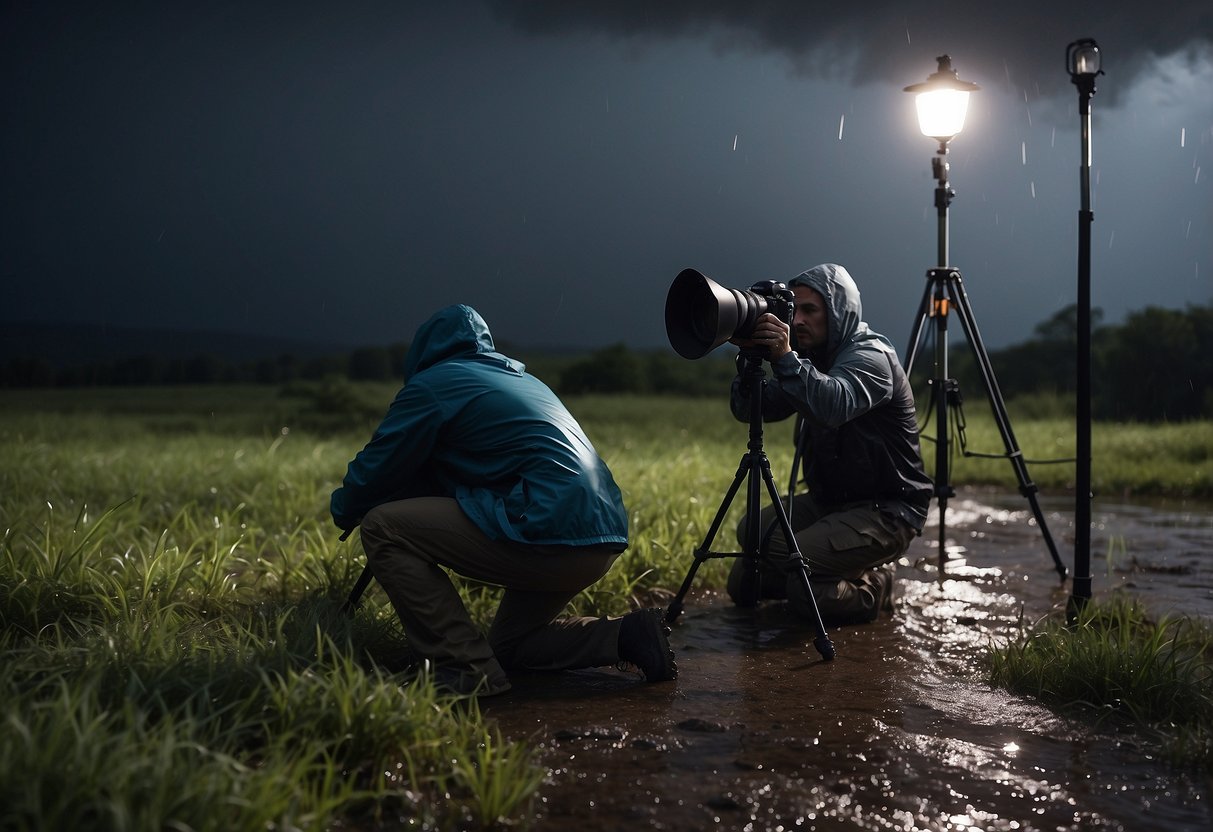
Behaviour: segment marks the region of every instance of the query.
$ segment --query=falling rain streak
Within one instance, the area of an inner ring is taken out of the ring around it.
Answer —
[[[740,134],[735,134],[733,142],[732,149],[734,151],[736,151],[738,142],[738,135]]]
[[[843,133],[845,121],[845,114],[841,114],[840,119],[838,133],[838,140],[841,141],[843,137]]]

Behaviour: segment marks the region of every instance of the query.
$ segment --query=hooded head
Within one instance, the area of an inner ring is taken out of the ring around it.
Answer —
[[[406,355],[404,370],[404,377],[406,381],[415,374],[436,364],[454,358],[469,358],[477,355],[495,353],[495,346],[487,324],[477,311],[466,305],[460,304],[446,307],[435,313],[418,329]]]
[[[833,358],[845,344],[869,334],[867,326],[862,320],[862,308],[858,287],[845,268],[835,264],[823,264],[814,267],[789,281],[789,287],[806,286],[813,289],[823,296],[828,323],[828,337],[824,351],[827,356]]]

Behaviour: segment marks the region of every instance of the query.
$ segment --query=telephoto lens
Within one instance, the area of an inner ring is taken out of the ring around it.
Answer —
[[[745,338],[752,332],[759,316],[769,312],[790,324],[794,307],[794,295],[785,284],[774,281],[762,281],[745,290],[726,288],[694,269],[688,268],[680,272],[671,285],[667,295],[665,318],[667,334],[672,347],[681,357],[697,360],[734,337]]]

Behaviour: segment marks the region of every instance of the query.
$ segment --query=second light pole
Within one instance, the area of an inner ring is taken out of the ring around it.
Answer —
[[[1069,44],[1066,55],[1067,69],[1079,92],[1079,111],[1081,123],[1081,142],[1079,236],[1077,298],[1075,533],[1074,573],[1068,613],[1072,620],[1092,596],[1092,577],[1090,573],[1090,545],[1092,501],[1091,476],[1091,231],[1092,222],[1090,170],[1091,162],[1091,125],[1090,102],[1096,90],[1096,77],[1102,73],[1099,47],[1093,39],[1082,39]]]

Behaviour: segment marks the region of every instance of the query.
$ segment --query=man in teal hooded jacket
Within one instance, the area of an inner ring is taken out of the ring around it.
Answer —
[[[788,281],[796,299],[792,327],[770,313],[759,318],[749,339],[733,341],[741,346],[766,350],[773,377],[763,388],[763,418],[772,421],[799,414],[798,452],[804,460],[807,491],[794,497],[789,514],[798,548],[810,566],[814,600],[826,624],[873,620],[891,605],[893,564],[923,527],[933,486],[922,465],[912,390],[890,342],[863,323],[859,290],[845,267],[823,263]],[[735,560],[728,591],[737,603],[751,603],[758,598],[787,598],[793,609],[813,620],[812,611],[799,580],[776,566],[789,549],[777,528],[767,539],[773,560],[762,563],[756,586],[747,560]],[[748,420],[751,406],[745,387],[734,381],[731,407],[737,419]],[[764,531],[770,527],[774,510],[768,507],[761,519]]]
[[[553,392],[516,361],[496,351],[487,324],[473,308],[458,304],[439,311],[420,327],[407,353],[403,386],[368,444],[349,464],[342,486],[331,495],[331,514],[343,531],[359,526],[369,566],[396,609],[413,652],[431,664],[438,682],[456,692],[492,695],[510,688],[506,669],[551,670],[633,663],[652,681],[675,678],[676,671],[659,610],[639,610],[621,618],[556,619],[571,599],[604,575],[628,543],[628,518],[617,484],[579,425]],[[473,624],[443,567],[477,581],[503,586],[505,591],[487,637]]]

